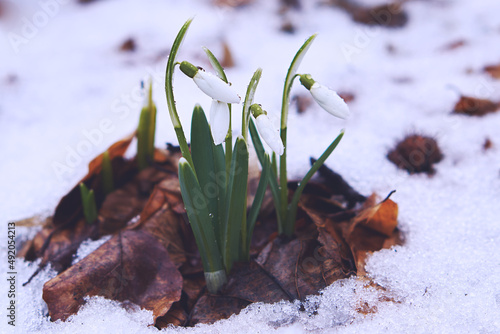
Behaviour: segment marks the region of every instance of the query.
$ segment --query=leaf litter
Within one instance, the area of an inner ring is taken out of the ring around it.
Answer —
[[[251,261],[247,263],[236,263],[228,278],[228,282],[219,295],[209,294],[206,289],[200,257],[186,215],[176,174],[179,152],[171,145],[168,150],[156,150],[153,165],[138,173],[134,160],[127,160],[122,157],[131,140],[132,136],[113,145],[109,148],[117,181],[117,188],[105,198],[99,185],[102,156],[98,157],[89,164],[89,174],[83,179],[98,195],[99,218],[95,224],[86,224],[74,187],[60,202],[53,217],[45,222],[43,229],[22,248],[21,256],[30,261],[41,258],[39,269],[49,264],[60,274],[44,284],[43,299],[47,304],[51,320],[65,320],[77,312],[87,301],[89,296],[100,296],[120,302],[125,306],[133,304],[153,312],[156,327],[161,328],[171,325],[190,326],[200,323],[212,323],[238,313],[250,304],[259,302],[272,303],[282,301],[305,301],[308,296],[316,294],[337,280],[356,276],[363,280],[365,259],[368,253],[402,244],[403,238],[397,226],[398,205],[388,198],[382,201],[374,194],[368,197],[359,194],[337,173],[325,166],[320,169],[318,178],[308,184],[299,204],[296,234],[291,238],[277,235],[274,207],[270,194],[266,195],[255,229],[251,247]],[[110,234],[110,239],[77,263],[70,265],[82,241],[90,239],[95,240]],[[361,301],[357,311],[364,314],[375,312],[377,308]],[[290,180],[289,189],[291,196],[298,183]],[[254,182],[259,173],[254,173],[248,183]],[[394,301],[387,297],[385,301]]]

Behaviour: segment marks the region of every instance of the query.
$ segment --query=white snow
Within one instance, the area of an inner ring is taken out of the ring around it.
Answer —
[[[481,71],[485,65],[500,64],[500,2],[496,0],[468,1],[410,1],[403,6],[409,13],[409,24],[400,30],[356,25],[344,11],[317,5],[319,1],[304,1],[303,11],[289,13],[298,30],[292,35],[281,32],[277,1],[257,0],[241,10],[213,6],[209,0],[106,0],[84,5],[62,0],[3,1],[16,16],[0,18],[0,28],[5,38],[0,39],[0,222],[2,226],[0,246],[3,255],[7,253],[7,222],[39,214],[49,215],[59,200],[87,172],[87,163],[111,144],[134,130],[142,103],[140,80],[154,77],[154,99],[158,107],[157,147],[176,140],[165,105],[163,79],[167,52],[177,32],[187,18],[195,16],[178,59],[209,68],[202,45],[221,55],[221,41],[227,41],[237,66],[226,71],[229,79],[242,97],[255,68],[263,67],[263,76],[255,98],[273,116],[278,116],[284,75],[296,50],[309,35],[319,33],[298,71],[311,74],[317,80],[340,92],[352,92],[356,97],[349,105],[352,115],[347,122],[333,117],[317,106],[298,116],[292,106],[289,121],[288,153],[290,176],[297,177],[306,174],[309,156],[318,157],[343,127],[346,131],[345,137],[327,162],[360,192],[385,194],[396,188],[393,198],[399,205],[400,228],[406,233],[406,245],[372,254],[366,267],[370,277],[385,288],[394,302],[378,302],[380,292],[355,279],[336,282],[326,289],[321,297],[311,297],[308,307],[319,306],[316,315],[298,311],[296,304],[282,302],[274,305],[255,304],[227,320],[188,329],[169,329],[165,332],[224,333],[309,333],[499,333],[500,325],[500,113],[474,118],[449,114],[460,94],[500,101],[500,83]],[[17,262],[17,327],[7,326],[7,257],[0,261],[0,331],[26,333],[87,333],[92,332],[153,333],[150,311],[122,309],[117,303],[94,297],[68,322],[50,322],[41,296],[43,283],[56,274],[47,268],[26,287],[21,286],[36,268],[36,263]],[[435,137],[445,156],[435,176],[411,175],[399,170],[384,157],[395,142],[413,131]],[[208,111],[211,101],[184,76],[176,73],[174,93],[187,135],[191,110],[197,101]],[[130,55],[117,50],[127,37],[135,38],[139,49]],[[377,307],[377,312],[365,316],[355,311],[364,302]],[[13,48],[10,33],[25,34],[25,43]],[[467,44],[455,50],[443,51],[444,46],[462,39]],[[485,153],[481,146],[488,136],[495,146]],[[18,227],[17,232],[21,239],[34,231]],[[232,128],[238,131],[240,122],[236,114]],[[299,83],[292,92],[306,92]],[[381,4],[377,1],[363,0],[367,4]],[[9,85],[8,76],[18,78]]]

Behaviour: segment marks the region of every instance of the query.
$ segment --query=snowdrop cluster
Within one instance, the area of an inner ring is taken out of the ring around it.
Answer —
[[[180,62],[180,69],[184,74],[193,79],[198,88],[213,99],[210,111],[210,126],[215,145],[223,144],[230,127],[230,111],[228,105],[233,103],[238,104],[242,100],[231,85],[225,82],[217,76],[209,72],[186,61]],[[299,75],[301,84],[308,89],[314,99],[324,110],[337,117],[344,119],[349,118],[349,108],[343,99],[334,91],[324,86],[313,80],[310,74]],[[277,155],[281,156],[284,152],[285,147],[280,137],[280,129],[274,126],[268,116],[266,111],[263,110],[260,105],[254,104],[250,110],[255,119],[259,133],[266,143]]]
[[[263,71],[259,68],[255,71],[248,85],[243,104],[241,133],[233,142],[231,126],[232,104],[240,104],[241,98],[228,81],[222,67],[210,50],[204,49],[217,75],[211,73],[186,61],[175,62],[176,56],[192,20],[188,20],[180,30],[172,46],[166,68],[165,87],[167,103],[172,124],[178,139],[182,157],[179,162],[179,183],[187,215],[201,256],[208,290],[212,293],[217,293],[227,281],[227,276],[235,261],[249,261],[251,239],[263,199],[269,185],[273,197],[279,233],[292,236],[295,229],[295,221],[299,198],[306,184],[337,146],[344,133],[340,133],[313,165],[289,200],[286,165],[286,139],[288,112],[291,87],[295,78],[299,77],[302,84],[322,108],[333,115],[342,118],[348,118],[349,108],[337,93],[314,81],[309,74],[295,74],[300,62],[315,37],[311,36],[302,46],[293,59],[285,79],[280,127],[275,126],[261,105],[252,102]],[[200,90],[212,98],[209,121],[200,105],[194,107],[191,124],[191,145],[189,146],[177,111],[173,89],[173,75],[177,64],[182,73],[191,78]],[[247,193],[249,162],[249,133],[262,169],[257,189],[252,201],[248,202]],[[266,154],[261,138],[272,150],[272,156]]]

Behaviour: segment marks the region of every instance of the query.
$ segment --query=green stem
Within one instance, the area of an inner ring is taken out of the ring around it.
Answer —
[[[284,154],[280,158],[279,174],[280,184],[280,211],[282,217],[287,217],[288,205],[287,170],[286,159],[287,161],[287,124],[289,108],[290,94],[293,82],[296,76],[297,69],[316,35],[315,33],[305,41],[294,57],[288,70],[283,90],[281,114],[281,129],[280,133],[281,139],[285,148]],[[290,226],[284,226],[280,228],[280,233],[283,232],[290,236],[293,234],[293,228]],[[289,219],[285,219],[285,224],[290,225]]]
[[[175,65],[175,58],[184,38],[185,35],[193,19],[188,19],[180,30],[172,46],[168,60],[166,69],[165,86],[167,105],[169,110],[169,114],[177,136],[182,154],[191,166],[194,166],[187,142],[180,120],[175,104],[175,101],[173,91],[173,76]]]
[[[273,167],[270,171],[268,178],[269,185],[271,190],[275,207],[278,229],[279,233],[282,234],[283,220],[285,217],[282,218],[280,209],[280,194],[277,175],[277,169]],[[265,150],[262,143],[253,120],[251,119],[249,123],[249,130],[254,147],[258,158],[263,169],[264,170],[266,162]],[[276,154],[273,153],[274,161],[274,166],[276,163]]]
[[[255,93],[262,74],[262,69],[258,68],[254,73],[252,77],[248,86],[243,107],[242,114],[242,135],[246,142],[248,142],[248,130],[250,118],[250,107],[253,103]]]

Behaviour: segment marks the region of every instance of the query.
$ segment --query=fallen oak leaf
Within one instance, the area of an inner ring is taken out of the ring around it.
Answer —
[[[182,287],[182,277],[176,267],[170,259],[168,253],[160,243],[147,232],[127,230],[118,233],[95,251],[67,270],[45,283],[43,290],[43,298],[47,304],[51,320],[65,320],[71,315],[76,313],[85,302],[84,297],[97,295],[119,301],[128,301],[153,312],[154,319],[167,313],[174,302],[180,300]]]

